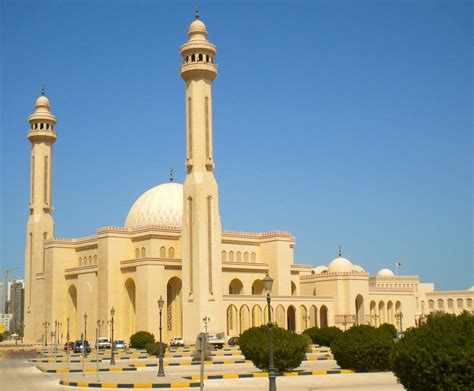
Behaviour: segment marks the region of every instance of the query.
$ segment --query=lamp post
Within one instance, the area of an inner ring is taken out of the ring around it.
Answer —
[[[402,312],[400,312],[396,314],[396,317],[399,323],[400,331],[400,333],[404,333],[403,332],[402,320],[403,316]]]
[[[273,279],[269,275],[267,271],[265,278],[264,276],[263,282],[264,288],[267,293],[268,318],[269,338],[269,391],[276,391],[276,378],[274,368],[273,345],[272,327],[271,314],[271,296],[270,296],[272,288],[273,283]]]
[[[159,364],[158,377],[162,377],[166,375],[165,374],[163,364],[163,354],[162,333],[162,312],[164,304],[164,300],[160,294],[160,299],[157,301],[159,309],[159,323],[160,343]]]
[[[310,316],[304,315],[303,318],[305,322],[305,329],[309,328],[308,327],[308,321],[310,318]]]
[[[87,340],[87,313],[84,313],[84,340]]]
[[[110,323],[111,327],[111,358],[110,363],[111,365],[115,365],[114,345],[114,334],[113,336],[114,330],[114,320],[115,310],[113,306],[111,310],[110,309],[111,317]]]
[[[44,339],[45,343],[45,347],[47,347],[47,330],[50,324],[49,322],[44,322],[43,325],[45,329],[45,333],[44,334],[45,338]]]
[[[99,335],[98,337],[100,338],[101,334],[100,335],[100,330],[101,326],[105,325],[104,324],[104,321],[103,320],[101,321],[102,320],[97,320],[98,331]]]
[[[67,333],[66,337],[67,341],[66,340],[67,344],[66,354],[67,356],[67,369],[69,369],[69,356],[70,352],[69,351],[70,347],[69,343],[70,337],[70,331],[69,324],[70,320],[68,316],[67,321]]]
[[[63,323],[58,321],[57,325],[56,342],[57,349],[57,353],[59,348],[60,350],[60,331]]]
[[[210,321],[210,317],[206,316],[203,319],[205,330],[206,335],[208,331],[208,325]]]
[[[376,314],[372,314],[372,318],[374,322],[374,326],[377,327],[377,321],[378,315]]]

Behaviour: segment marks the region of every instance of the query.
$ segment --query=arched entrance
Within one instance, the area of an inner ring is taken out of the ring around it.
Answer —
[[[300,305],[300,331],[303,331],[308,328],[309,320],[307,312],[306,307],[302,305]]]
[[[79,338],[77,334],[77,290],[75,285],[70,285],[68,289],[67,312],[67,316],[69,320],[70,340],[72,341]],[[67,335],[64,336],[67,337]]]
[[[181,292],[182,284],[181,280],[177,277],[173,277],[167,282],[166,313],[166,328],[168,339],[175,337],[182,337],[182,311]]]
[[[378,315],[376,313],[376,303],[375,301],[371,301],[370,304],[370,309],[371,325],[375,327],[377,327],[377,319]]]
[[[379,325],[386,323],[385,309],[385,305],[383,301],[380,301],[379,304],[378,308],[379,312]]]
[[[231,281],[229,285],[229,294],[242,294],[243,292],[243,286],[242,282],[238,279],[236,278]]]
[[[310,327],[318,327],[317,316],[318,311],[316,306],[312,305],[310,308],[310,316],[309,314],[310,320]]]
[[[132,278],[128,278],[125,282],[124,287],[124,291],[123,310],[122,319],[124,338],[129,338],[136,330],[136,288],[134,280]]]
[[[257,327],[261,325],[262,325],[262,313],[261,308],[259,305],[255,305],[252,309],[252,327]]]
[[[360,295],[357,295],[355,300],[356,318],[356,323],[357,325],[361,325],[365,324],[364,302],[363,296],[359,294]]]
[[[240,310],[240,333],[242,333],[250,327],[250,313],[249,309],[247,305],[243,305]]]
[[[296,329],[296,311],[295,309],[291,304],[288,308],[287,313],[287,328],[288,330],[295,331]]]
[[[254,281],[252,285],[252,295],[259,295],[263,294],[263,282],[260,280],[258,279]]]
[[[230,305],[227,310],[227,335],[230,336],[237,336],[238,334],[238,324],[237,309],[234,305]]]
[[[285,327],[286,323],[285,318],[285,310],[283,306],[282,305],[278,305],[276,309],[276,324],[280,327]]]
[[[387,306],[387,322],[394,325],[395,323],[393,304],[393,302],[392,301],[388,301]]]
[[[328,327],[328,310],[326,306],[324,305],[322,305],[320,309],[320,326],[321,328]]]

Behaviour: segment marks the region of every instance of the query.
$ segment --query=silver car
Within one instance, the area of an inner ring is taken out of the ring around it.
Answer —
[[[127,347],[127,345],[125,341],[123,340],[117,340],[115,341],[114,342],[114,348],[117,349],[126,349]]]

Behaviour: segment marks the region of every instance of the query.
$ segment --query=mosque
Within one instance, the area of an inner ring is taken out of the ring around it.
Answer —
[[[197,17],[189,26],[188,39],[180,48],[182,59],[180,74],[185,84],[186,118],[186,176],[184,185],[171,181],[151,188],[138,197],[126,217],[123,227],[102,227],[92,236],[66,239],[55,237],[52,200],[53,146],[57,138],[56,117],[51,113],[49,101],[43,92],[36,102],[36,110],[28,117],[29,125],[28,138],[31,142],[30,213],[27,225],[25,264],[25,342],[40,343],[55,327],[57,321],[65,339],[68,326],[71,340],[78,339],[83,332],[92,339],[98,321],[108,324],[113,307],[115,337],[127,340],[134,331],[147,330],[158,336],[159,319],[157,299],[164,298],[164,340],[179,336],[192,343],[203,328],[203,318],[208,316],[210,332],[223,332],[228,336],[236,336],[248,328],[267,322],[266,301],[262,281],[267,272],[273,279],[271,319],[282,327],[300,332],[309,327],[337,326],[343,328],[356,324],[374,324],[392,323],[401,329],[417,325],[430,312],[437,310],[458,313],[464,310],[473,311],[474,288],[463,291],[436,292],[433,284],[421,283],[419,276],[398,276],[388,269],[382,269],[374,276],[342,256],[341,252],[326,266],[315,267],[294,262],[295,239],[289,232],[275,231],[257,233],[221,230],[218,185],[214,176],[212,96],[212,83],[217,75],[216,48],[209,40],[205,24]]]

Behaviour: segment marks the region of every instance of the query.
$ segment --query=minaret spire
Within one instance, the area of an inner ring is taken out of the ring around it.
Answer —
[[[340,244],[338,247],[338,256],[341,257],[342,257],[342,247]]]
[[[173,174],[173,168],[170,168],[169,171],[169,181],[172,182],[173,182],[174,179]]]
[[[200,15],[199,6],[196,6],[195,13],[195,19],[197,19],[195,20],[200,19]]]

